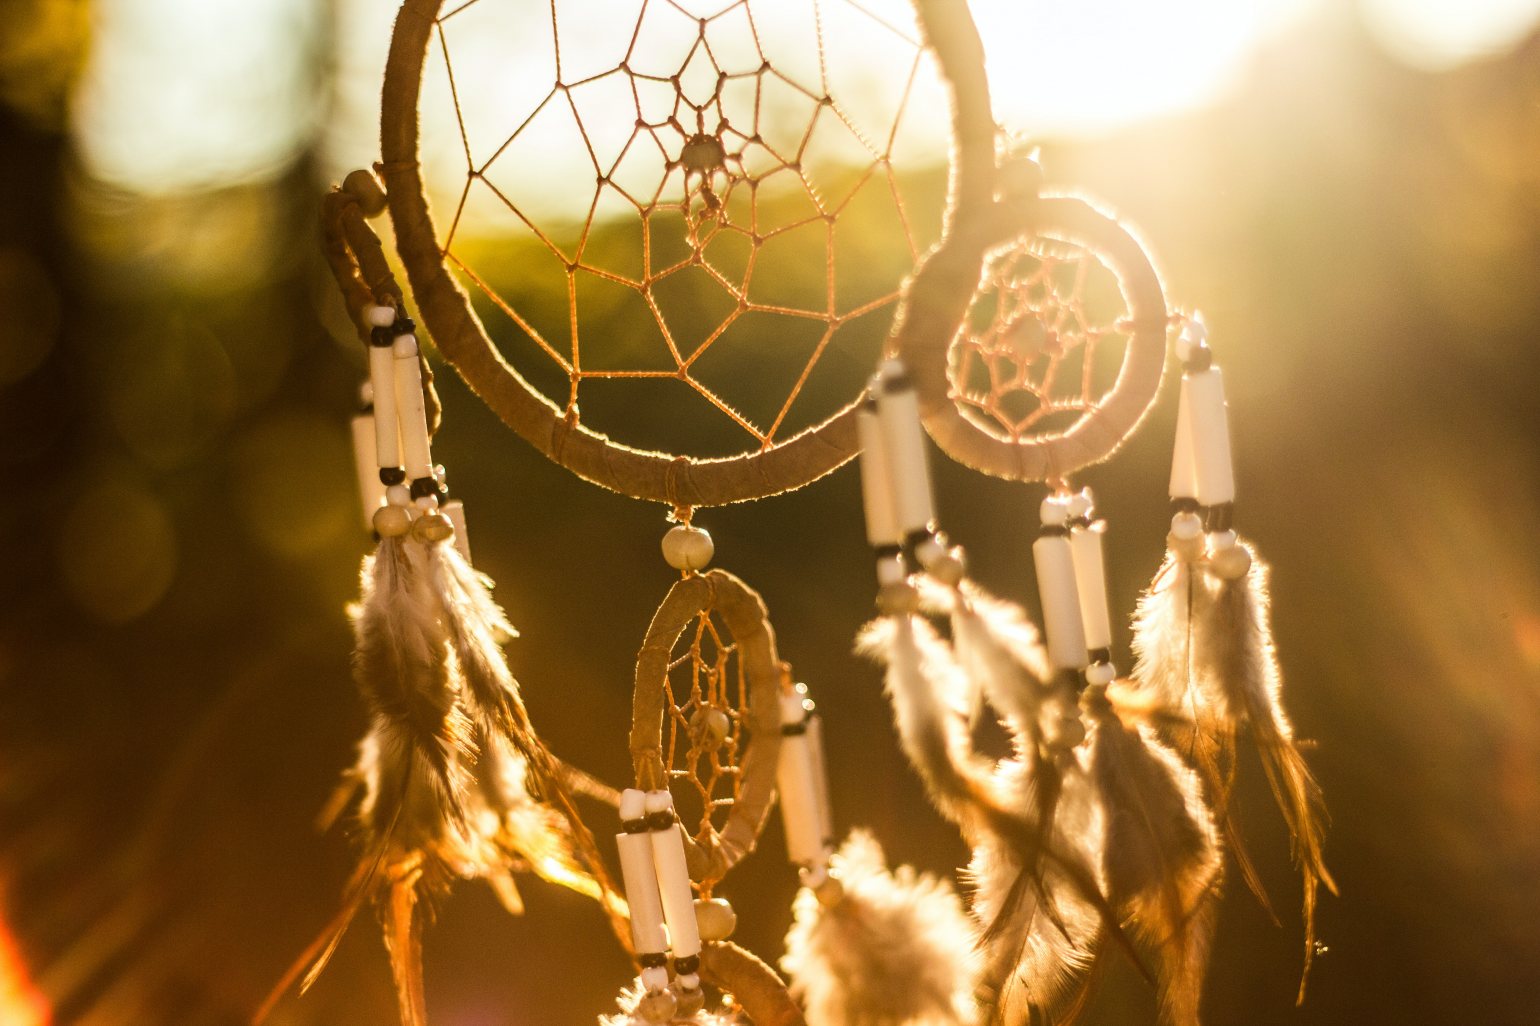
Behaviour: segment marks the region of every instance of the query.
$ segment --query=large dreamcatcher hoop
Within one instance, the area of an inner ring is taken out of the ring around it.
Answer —
[[[917,5],[924,42],[856,4],[842,4],[912,50],[909,77],[890,123],[864,134],[825,80],[809,85],[777,69],[762,53],[758,66],[730,69],[714,54],[708,33],[718,18],[744,13],[757,49],[759,38],[748,3],[727,4],[699,21],[698,35],[676,68],[640,71],[628,54],[614,67],[574,82],[563,82],[558,58],[557,82],[547,101],[569,105],[594,165],[598,189],[577,247],[568,252],[488,180],[487,169],[508,144],[479,164],[466,144],[467,186],[484,183],[559,263],[569,296],[571,352],[565,355],[453,251],[459,210],[447,226],[430,213],[419,154],[422,83],[430,41],[444,42],[444,24],[474,3],[444,8],[443,0],[404,0],[393,35],[382,98],[382,165],[396,241],[420,314],[441,352],[494,411],[538,450],[583,478],[635,497],[695,508],[757,498],[802,486],[855,455],[854,394],[827,417],[786,439],[787,414],[834,335],[860,320],[882,315],[899,301],[899,285],[926,244],[907,216],[892,157],[903,110],[929,50],[937,55],[945,80],[962,73],[982,80],[982,56],[966,9],[956,0],[921,0]],[[754,438],[751,451],[712,459],[641,449],[602,434],[583,421],[577,398],[580,383],[601,377],[672,378],[684,382]],[[736,315],[769,312],[819,324],[819,337],[801,374],[768,425],[756,425],[702,385],[693,369],[698,358],[730,331]],[[667,345],[672,363],[650,370],[586,369],[578,349],[577,281],[591,279],[640,293]],[[836,296],[834,231],[844,206],[863,187],[889,189],[901,224],[903,258],[889,291],[842,306]],[[827,286],[817,303],[798,308],[756,299],[751,284],[756,254],[778,231],[805,227],[828,228]],[[655,297],[658,284],[672,273],[707,272],[732,297],[733,309],[693,348],[675,339]],[[629,82],[637,113],[634,133],[611,161],[591,145],[572,92],[611,77]],[[480,291],[555,363],[571,387],[557,402],[501,354],[458,278]],[[582,249],[600,200],[625,203],[643,223],[643,265],[634,276],[587,264]],[[808,173],[822,124],[841,125],[864,149],[864,166],[845,200],[823,197]],[[950,207],[962,189],[988,199],[994,132],[985,97],[982,117],[966,103],[953,114],[968,136],[958,150]],[[773,145],[759,122],[760,98],[770,83],[789,90],[814,111],[800,141]],[[761,187],[773,179],[797,184],[815,208],[805,220],[766,230],[759,225]],[[666,213],[685,234],[687,253],[664,268],[653,265],[653,225]],[[713,241],[735,239],[749,248],[748,266],[740,282],[716,268],[708,252]],[[664,177],[646,190],[622,184],[623,163],[642,151]],[[751,125],[734,122],[723,95],[736,84],[753,90]],[[692,96],[682,83],[697,60],[707,60],[715,74],[715,90]],[[643,87],[675,92],[667,111],[650,111]]]

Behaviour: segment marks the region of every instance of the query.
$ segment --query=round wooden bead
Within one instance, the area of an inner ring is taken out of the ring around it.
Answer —
[[[695,913],[700,936],[703,941],[721,941],[730,937],[736,926],[736,914],[729,902],[721,897],[711,899],[697,899],[695,903]]]
[[[718,747],[727,736],[731,727],[731,721],[726,712],[719,708],[706,707],[698,710],[691,718],[691,732],[705,747]]]
[[[714,545],[708,531],[689,525],[680,524],[670,529],[665,535],[661,544],[662,553],[666,562],[676,569],[687,572],[702,570],[708,566],[714,554]]]
[[[1040,518],[1043,526],[1050,527],[1062,526],[1067,523],[1070,516],[1070,509],[1068,503],[1056,495],[1050,495],[1044,499],[1040,505]]]
[[[966,574],[966,562],[964,550],[959,546],[955,546],[937,556],[927,567],[927,571],[934,579],[950,587],[955,587],[960,584]]]
[[[1250,552],[1242,545],[1233,545],[1214,552],[1210,557],[1209,565],[1214,574],[1224,580],[1238,580],[1248,575],[1252,562]]]
[[[454,529],[448,518],[434,511],[428,511],[418,517],[412,527],[413,538],[421,542],[430,544],[445,541],[453,537]]]
[[[408,487],[403,484],[393,484],[386,489],[386,499],[389,504],[404,507],[410,505],[412,501]]]
[[[380,183],[371,171],[357,168],[345,177],[342,184],[342,191],[356,199],[360,208],[366,217],[374,217],[383,213],[386,207],[386,195]]]
[[[638,1003],[637,1012],[647,1021],[658,1024],[668,1023],[674,1018],[678,1005],[676,997],[668,990],[661,990],[645,994]]]
[[[690,1020],[705,1007],[705,996],[699,986],[699,979],[695,976],[695,986],[680,986],[675,990],[676,1000],[676,1009],[674,1015],[676,1020]]]
[[[381,538],[400,537],[412,529],[412,516],[404,506],[386,505],[375,511],[373,518],[374,530]]]

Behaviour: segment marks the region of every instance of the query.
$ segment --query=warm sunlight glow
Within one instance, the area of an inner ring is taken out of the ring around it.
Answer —
[[[322,6],[307,0],[100,0],[95,7],[91,55],[75,104],[74,119],[83,158],[95,178],[141,193],[158,194],[229,185],[278,172],[292,159],[310,136],[318,111],[315,56]],[[381,7],[374,16],[388,20],[388,9]]]
[[[1396,56],[1416,66],[1437,70],[1500,52],[1514,45],[1525,33],[1533,30],[1540,15],[1540,3],[1535,0],[1362,0],[1364,18],[1379,40]]]
[[[1259,0],[1243,4],[1217,0],[1171,0],[1157,4],[1131,0],[1082,0],[1073,4],[1043,0],[982,0],[973,6],[987,53],[997,115],[1012,132],[1034,136],[1081,136],[1099,134],[1129,123],[1208,104],[1218,99],[1264,40],[1312,5],[1312,0]]]

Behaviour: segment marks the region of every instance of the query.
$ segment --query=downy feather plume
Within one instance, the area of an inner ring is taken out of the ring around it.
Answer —
[[[1141,599],[1135,621],[1136,664],[1130,704],[1144,702],[1158,707],[1156,719],[1169,727],[1179,750],[1187,752],[1202,776],[1220,825],[1249,887],[1268,905],[1228,810],[1234,779],[1237,730],[1248,728],[1292,837],[1294,857],[1302,872],[1305,952],[1299,997],[1302,1001],[1315,949],[1314,914],[1318,887],[1337,888],[1324,864],[1324,806],[1322,794],[1294,740],[1292,726],[1281,703],[1281,676],[1273,646],[1268,614],[1267,567],[1248,545],[1251,564],[1246,577],[1231,581],[1206,572],[1204,562],[1189,563],[1169,554],[1149,591]]]
[[[1196,1026],[1208,952],[1217,910],[1223,859],[1216,829],[1203,801],[1199,779],[1145,727],[1124,725],[1100,689],[1092,688],[1085,701],[1091,722],[1090,773],[1106,816],[1104,867],[1109,896],[1125,921],[1158,956],[1158,998],[1163,1022],[1169,1026]]]
[[[886,685],[893,704],[900,740],[938,809],[956,824],[973,850],[973,914],[980,924],[983,957],[977,995],[996,1021],[1012,1026],[1028,1021],[1032,1005],[1058,1001],[1074,971],[1089,960],[1100,936],[1112,937],[1143,973],[1142,963],[1120,926],[1099,878],[1100,816],[1075,752],[1060,757],[1076,769],[1072,796],[1055,798],[1054,824],[1037,815],[1039,784],[1031,768],[1038,762],[1034,743],[1017,735],[1018,757],[993,766],[969,749],[962,698],[967,692],[967,678],[948,645],[923,618],[907,616],[881,618],[862,629],[857,649],[888,665]],[[1074,815],[1058,823],[1066,799],[1074,806]],[[1055,766],[1056,781],[1065,771]]]
[[[542,877],[600,899],[609,912],[617,937],[628,937],[615,888],[610,883],[594,838],[577,813],[567,774],[537,735],[498,640],[518,635],[492,596],[492,580],[474,569],[452,543],[442,541],[428,546],[427,559],[467,704],[478,724],[482,746],[493,762],[478,774],[483,795],[490,795],[499,823],[496,850],[525,863]],[[535,814],[510,821],[509,809],[528,809],[530,796],[549,803]],[[515,757],[520,768],[510,777],[506,755]]]
[[[1315,951],[1315,907],[1319,885],[1336,893],[1336,885],[1324,862],[1325,809],[1322,793],[1294,739],[1292,725],[1281,703],[1281,676],[1270,628],[1268,583],[1269,567],[1247,547],[1252,559],[1249,572],[1242,580],[1216,580],[1205,590],[1207,602],[1194,623],[1200,674],[1222,695],[1224,713],[1231,722],[1247,726],[1293,841],[1293,854],[1303,878],[1304,965],[1298,999],[1302,1002]]]
[[[794,905],[795,922],[787,935],[782,967],[789,975],[792,994],[803,1002],[809,1026],[967,1026],[975,1020],[972,993],[973,931],[958,896],[948,883],[905,865],[890,873],[879,844],[865,831],[854,831],[834,856],[831,864],[844,892],[832,906],[825,906],[810,889],[800,890]]]
[[[623,925],[624,905],[607,885],[595,844],[578,818],[558,764],[535,735],[497,639],[517,636],[490,595],[490,581],[473,571],[449,542],[425,543],[406,535],[384,538],[363,564],[361,601],[352,609],[355,634],[354,676],[370,712],[370,726],[351,777],[363,789],[358,809],[363,853],[339,913],[295,963],[253,1018],[260,1024],[296,977],[306,990],[320,974],[359,908],[371,901],[379,906],[404,1026],[425,1026],[421,958],[424,902],[447,889],[455,878],[484,878],[511,912],[523,909],[511,874],[525,870],[603,901],[618,930]]]
[[[1230,802],[1235,780],[1236,723],[1225,713],[1225,704],[1210,675],[1200,673],[1194,625],[1207,607],[1209,595],[1204,567],[1169,551],[1149,587],[1139,598],[1133,624],[1133,645],[1136,661],[1132,678],[1116,681],[1107,689],[1108,698],[1123,717],[1137,717],[1154,725],[1180,755],[1198,770],[1226,847],[1231,852],[1244,882],[1269,916],[1278,922],[1232,813]]]
[[[1024,868],[1031,855],[1003,838],[987,835],[975,848],[966,876],[972,890],[971,911],[980,924],[982,960],[976,996],[995,1026],[1021,1026],[1034,1021],[1032,1013],[1054,1015],[1063,1010],[1077,982],[1093,962],[1109,927],[1116,934],[1117,925],[1097,902],[1105,885],[1099,870],[1104,830],[1103,817],[1085,773],[1082,754],[1068,753],[1048,851],[1061,853],[1093,883],[1095,891],[1066,873],[1064,861],[1046,860],[1035,878]],[[997,791],[1021,804],[1032,802],[1035,788],[1031,773],[1022,759],[1002,760],[993,778]]]

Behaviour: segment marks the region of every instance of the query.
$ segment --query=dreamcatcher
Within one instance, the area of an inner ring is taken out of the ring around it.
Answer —
[[[1197,321],[1173,316],[1143,249],[1113,218],[1080,199],[1042,195],[1035,163],[1000,154],[977,32],[962,0],[915,0],[913,10],[846,0],[814,0],[803,36],[759,3],[638,0],[623,17],[559,3],[533,14],[492,0],[403,0],[385,69],[380,177],[357,171],[326,201],[327,255],[370,357],[365,411],[354,421],[365,519],[379,541],[363,569],[354,670],[373,718],[353,774],[364,852],[340,914],[295,967],[311,980],[360,906],[380,907],[404,1023],[424,1024],[421,903],[457,878],[486,878],[515,912],[522,870],[598,899],[637,966],[608,1025],[752,1022],[761,1026],[1060,1022],[1076,1013],[1108,951],[1120,947],[1156,986],[1167,1022],[1195,1023],[1226,844],[1253,880],[1228,814],[1239,731],[1249,729],[1284,808],[1306,876],[1307,950],[1320,857],[1319,796],[1279,705],[1262,566],[1230,530],[1231,487],[1222,390]],[[470,560],[465,518],[430,453],[439,410],[406,301],[368,219],[388,209],[413,304],[439,352],[510,428],[581,478],[668,509],[663,558],[678,574],[646,632],[636,664],[630,737],[634,785],[616,793],[555,758],[538,739],[500,649],[514,634]],[[720,568],[697,511],[799,488],[860,453],[868,537],[877,552],[880,614],[860,643],[884,664],[902,746],[940,809],[974,849],[967,905],[950,883],[887,865],[878,842],[859,829],[837,845],[817,709],[779,654],[763,601],[747,584]],[[1139,608],[1133,677],[1116,672],[1095,502],[1069,476],[1115,452],[1155,401],[1173,328],[1185,363],[1169,558]],[[1034,551],[1044,630],[969,579],[963,553],[938,532],[926,462],[926,433],[950,456],[988,474],[1049,485]],[[780,974],[731,940],[737,915],[717,887],[757,840],[777,795],[800,890]],[[932,144],[915,127],[916,98],[930,91],[951,107],[951,163],[946,185],[923,171]],[[467,85],[468,56],[514,28],[522,55],[488,103]],[[429,203],[434,125],[447,126],[459,186]],[[851,78],[847,59],[886,46],[899,73],[881,89]],[[616,847],[602,851],[576,811],[582,794],[614,807]],[[987,709],[999,716],[1013,753],[995,761],[973,748],[972,727]]]

